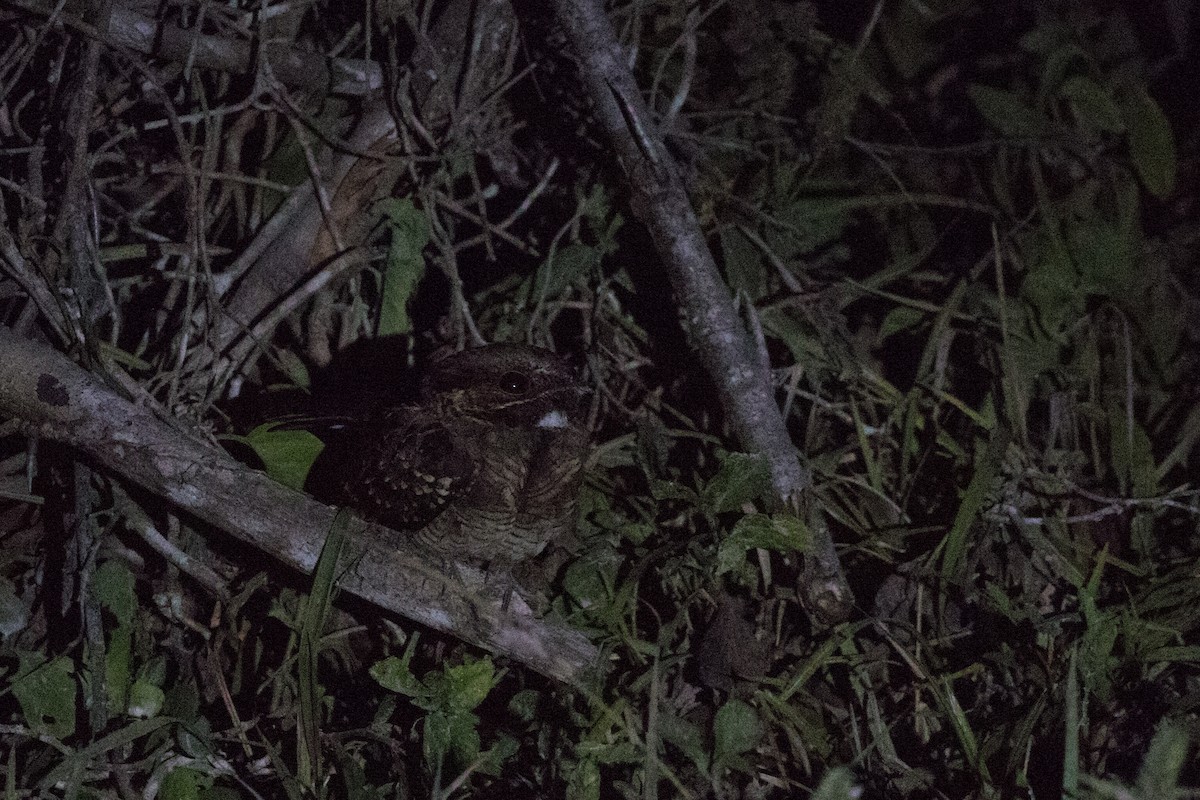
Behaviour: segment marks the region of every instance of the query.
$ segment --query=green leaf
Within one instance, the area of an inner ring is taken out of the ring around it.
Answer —
[[[600,252],[592,246],[576,243],[561,248],[551,254],[538,270],[533,291],[532,302],[537,303],[543,299],[556,297],[570,286],[596,268],[600,260]]]
[[[1059,93],[1069,103],[1076,118],[1081,127],[1090,132],[1120,133],[1125,130],[1125,124],[1120,109],[1109,91],[1090,78],[1080,75],[1076,75],[1067,79],[1059,89]]]
[[[477,760],[479,771],[485,774],[496,776],[500,775],[504,766],[520,749],[520,743],[512,736],[505,734],[500,734],[492,746],[480,754]]]
[[[111,559],[106,561],[96,569],[92,582],[92,590],[96,598],[104,608],[112,613],[120,626],[132,624],[137,606],[133,574],[124,563],[115,559]]]
[[[1097,295],[1121,298],[1128,295],[1137,277],[1135,266],[1136,243],[1131,240],[1131,233],[1097,221],[1073,225],[1066,231],[1073,257],[1077,265],[1082,283],[1080,289]]]
[[[107,754],[127,748],[126,753],[132,750],[131,746],[143,738],[151,736],[173,722],[163,717],[145,720],[136,720],[64,755],[42,779],[42,785],[49,786],[68,780],[71,776],[83,774],[83,770],[107,759]]]
[[[116,623],[109,631],[105,653],[105,679],[107,688],[109,708],[114,713],[125,713],[130,703],[128,693],[132,678],[133,668],[132,635],[137,605],[133,574],[123,562],[111,558],[98,567],[93,578],[91,589],[99,603],[111,614]]]
[[[862,796],[862,790],[855,782],[852,771],[844,767],[837,767],[826,773],[812,796],[812,800],[855,800]]]
[[[1045,122],[1041,114],[1035,109],[1021,96],[1011,91],[973,83],[968,89],[969,97],[991,127],[1006,137],[1015,138],[1029,138],[1038,136],[1044,130]]]
[[[1177,171],[1177,156],[1173,133],[1169,122],[1159,106],[1143,87],[1138,87],[1124,96],[1122,105],[1128,136],[1130,154],[1134,167],[1147,190],[1153,195],[1161,199],[1171,194],[1175,187]]]
[[[702,733],[696,723],[669,713],[662,713],[659,718],[659,731],[663,740],[679,749],[696,767],[702,773],[707,772],[709,767],[709,757]]]
[[[761,548],[785,553],[804,552],[811,544],[811,534],[802,521],[793,514],[781,513],[776,515],[750,514],[738,520],[730,534],[721,541],[718,551],[716,575],[721,575],[737,568],[743,561],[747,550]]]
[[[563,588],[580,606],[599,610],[607,608],[607,602],[612,596],[617,574],[623,563],[622,559],[614,552],[591,552],[575,560],[568,566],[563,578]]]
[[[148,719],[156,716],[161,712],[165,697],[161,687],[143,679],[138,679],[133,684],[129,693],[128,705],[126,711],[130,716]]]
[[[480,739],[477,728],[479,719],[471,712],[457,711],[431,711],[425,717],[423,727],[423,742],[424,754],[428,765],[435,772],[447,755],[452,754],[458,766],[465,766],[474,760],[480,749]]]
[[[695,503],[697,497],[695,492],[682,484],[675,481],[653,478],[649,478],[649,486],[652,497],[656,500],[681,500]]]
[[[1154,735],[1137,779],[1137,796],[1141,798],[1165,798],[1177,796],[1177,790],[1182,767],[1186,762],[1190,747],[1189,736],[1185,730],[1170,722],[1164,722]]]
[[[956,579],[958,571],[963,564],[967,550],[970,529],[993,489],[1012,437],[1007,427],[1001,426],[996,429],[990,441],[979,446],[973,475],[964,493],[951,528],[942,542],[942,575],[949,580]]]
[[[311,377],[307,367],[297,355],[288,349],[278,348],[273,351],[276,364],[291,382],[293,386],[306,390],[311,388]]]
[[[622,537],[636,545],[643,544],[655,531],[655,527],[653,523],[647,522],[630,522],[619,526],[618,531]]]
[[[369,673],[373,679],[386,689],[390,691],[412,697],[420,696],[427,693],[426,687],[422,683],[410,670],[407,659],[395,656],[391,656],[378,661],[370,667]]]
[[[770,475],[765,458],[760,455],[734,452],[720,456],[721,464],[717,473],[704,488],[702,498],[708,511],[712,513],[723,513],[741,509],[744,504],[755,500],[770,489]]]
[[[566,795],[567,800],[600,800],[601,788],[601,777],[599,767],[595,760],[589,758],[579,761],[569,773]]]
[[[324,694],[318,678],[319,657],[322,643],[321,637],[325,629],[337,590],[338,565],[345,547],[347,528],[352,515],[348,510],[342,509],[337,514],[331,524],[312,576],[311,592],[304,597],[298,620],[299,638],[297,660],[297,683],[299,702],[297,733],[297,777],[305,787],[310,789],[316,786],[323,772],[321,761],[320,726]]]
[[[177,767],[169,772],[164,779],[161,786],[160,795],[164,800],[198,800],[201,783],[201,772],[185,767]]]
[[[736,228],[726,228],[720,234],[723,268],[730,288],[736,292],[745,292],[754,302],[762,297],[768,288],[767,279],[768,275],[762,252],[744,233]]]
[[[22,665],[21,674],[12,684],[12,692],[17,699],[28,726],[35,731],[43,732],[62,740],[75,732],[77,689],[72,661],[64,656],[27,669],[27,665]]]
[[[467,711],[472,710],[482,702],[498,681],[491,659],[484,658],[477,661],[446,668],[446,680],[445,684],[447,707],[458,710]]]
[[[755,747],[762,737],[763,728],[757,712],[750,705],[735,699],[727,702],[717,711],[714,721],[714,740],[713,763],[714,771],[726,767],[735,767],[740,761],[739,756]]]
[[[266,473],[275,480],[293,489],[302,490],[308,474],[317,457],[324,448],[324,443],[312,433],[304,430],[280,428],[281,423],[270,422],[257,426],[244,437],[243,441],[252,448],[263,463]]]
[[[509,711],[518,719],[524,722],[531,722],[536,718],[537,710],[541,697],[541,693],[534,689],[525,689],[516,693],[509,701],[507,706]]]
[[[1065,24],[1053,20],[1041,22],[1030,31],[1021,36],[1019,43],[1020,48],[1029,52],[1044,56],[1070,42],[1075,35],[1074,30]]]
[[[926,315],[925,311],[905,306],[898,306],[889,311],[886,315],[880,327],[879,339],[885,339],[897,333],[911,329],[919,325]]]
[[[378,336],[384,336],[410,333],[413,327],[408,305],[425,273],[424,249],[430,238],[428,217],[407,198],[388,198],[381,203],[390,235],[390,244],[384,271],[378,329]]]

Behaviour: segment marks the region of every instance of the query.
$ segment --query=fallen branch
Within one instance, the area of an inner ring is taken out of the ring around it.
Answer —
[[[141,406],[133,404],[56,351],[18,336],[8,328],[0,325],[0,415],[16,416],[37,435],[75,447],[99,466],[169,501],[176,507],[252,545],[285,564],[308,574],[313,570],[335,511],[302,493],[284,487]],[[352,528],[340,588],[375,605],[520,662],[541,674],[575,685],[583,685],[598,659],[597,649],[579,632],[556,622],[535,618],[517,597],[504,610],[499,599],[479,594],[445,573],[444,566],[408,548],[398,533],[358,520]]]
[[[803,591],[810,608],[824,621],[834,622],[848,616],[853,599],[823,516],[805,501],[812,479],[790,437],[775,400],[769,367],[737,315],[729,289],[721,279],[679,174],[628,66],[627,58],[598,0],[555,0],[556,17],[568,36],[597,119],[607,135],[626,172],[633,194],[632,211],[648,229],[672,284],[687,338],[717,387],[727,416],[743,446],[766,459],[780,504],[805,516],[813,533],[813,550],[806,554]]]

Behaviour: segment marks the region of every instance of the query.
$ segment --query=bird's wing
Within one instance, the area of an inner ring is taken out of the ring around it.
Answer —
[[[360,467],[347,477],[344,487],[347,502],[365,515],[395,529],[416,530],[426,526],[469,488],[478,470],[478,464],[461,435],[455,435],[436,414],[418,408],[406,407],[385,412],[380,425],[360,439],[360,451],[355,461]]]

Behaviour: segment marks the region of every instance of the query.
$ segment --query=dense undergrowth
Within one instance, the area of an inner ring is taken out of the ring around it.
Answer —
[[[631,3],[610,8],[682,172],[733,297],[774,371],[778,399],[832,526],[857,602],[850,620],[817,626],[797,598],[805,527],[763,504],[764,469],[730,437],[711,385],[687,350],[650,242],[629,216],[622,174],[591,128],[570,61],[543,8],[521,7],[507,62],[483,77],[458,64],[449,107],[411,102],[423,69],[412,55],[456,4],[308,4],[263,14],[258,4],[164,4],[133,11],[254,48],[249,73],[223,72],[195,55],[145,54],[77,10],[0,4],[0,315],[245,457],[254,449],[283,478],[305,435],[255,427],[289,413],[355,413],[390,396],[401,367],[444,341],[531,341],[575,354],[593,391],[594,441],[578,537],[545,605],[602,645],[608,674],[591,693],[565,688],[510,663],[346,599],[316,618],[311,584],[54,447],[0,423],[0,749],[7,797],[1012,797],[1165,798],[1200,784],[1194,744],[1200,731],[1200,391],[1196,128],[1185,107],[1195,47],[1165,2],[1154,19],[1131,20],[1116,3],[893,2],[849,12],[841,2]],[[282,285],[274,301],[300,296],[277,327],[223,333],[223,312],[251,264],[244,255],[295,186],[316,182],[372,100],[268,71],[265,43],[378,64],[403,141],[364,160],[394,174],[383,200],[330,192],[322,214],[345,222],[344,240],[311,245],[322,286]],[[178,565],[184,556],[210,566],[229,597],[223,602]],[[318,753],[303,746],[302,727],[319,724]],[[483,59],[476,48],[450,48],[442,57]],[[302,654],[317,641],[315,675]]]

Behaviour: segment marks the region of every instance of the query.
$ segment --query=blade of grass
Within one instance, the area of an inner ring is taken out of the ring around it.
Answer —
[[[318,663],[320,642],[335,594],[338,563],[345,544],[345,534],[352,514],[343,509],[334,518],[314,571],[312,590],[304,602],[304,608],[300,617],[300,633],[298,668],[299,714],[300,718],[297,728],[297,775],[303,786],[310,791],[315,791],[322,774],[320,758],[320,724],[321,688],[318,682]]]

